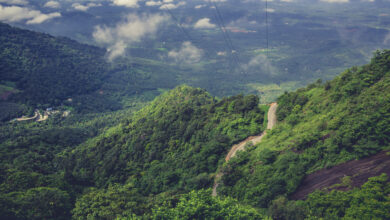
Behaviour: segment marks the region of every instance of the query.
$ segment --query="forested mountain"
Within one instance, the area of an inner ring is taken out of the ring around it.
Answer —
[[[145,195],[166,191],[171,188],[184,189],[201,188],[210,184],[209,174],[214,172],[220,159],[218,155],[222,154],[235,142],[244,138],[248,135],[259,134],[262,128],[264,112],[258,108],[258,100],[256,96],[239,96],[217,101],[204,91],[185,86],[181,86],[158,98],[123,124],[110,130],[110,136],[99,138],[89,145],[78,148],[72,154],[73,159],[69,162],[74,168],[68,171],[81,181],[93,182],[100,187],[113,182],[135,181],[142,185]],[[146,168],[141,179],[129,177],[137,176]],[[157,180],[161,174],[161,182]]]
[[[347,70],[333,80],[323,84],[319,82],[293,92],[284,94],[278,98],[279,106],[277,112],[279,125],[266,136],[262,143],[241,154],[223,167],[225,174],[222,179],[221,193],[236,198],[240,201],[258,207],[266,208],[271,206],[271,211],[276,219],[301,219],[305,217],[323,217],[327,219],[347,218],[358,219],[364,215],[364,219],[389,219],[389,188],[388,177],[382,176],[372,180],[360,189],[356,188],[350,192],[315,193],[305,202],[287,202],[286,198],[296,198],[294,194],[302,183],[306,175],[312,174],[316,171],[320,172],[348,161],[361,159],[390,149],[390,50],[376,53],[370,64],[360,67],[354,67]],[[321,189],[327,191],[340,188],[344,190],[349,190],[362,185],[369,177],[379,175],[383,172],[390,174],[388,163],[390,157],[383,156],[381,160],[373,160],[361,167],[358,162],[352,165],[360,168],[355,170],[346,166],[341,167],[333,172],[324,172],[323,176],[317,175],[318,179],[331,179],[340,175],[333,184],[325,184],[326,180],[317,182],[313,177],[313,182],[318,185],[313,189]],[[375,164],[372,168],[369,164]]]
[[[104,219],[127,218],[162,219],[199,219],[210,218],[259,219],[263,218],[286,219],[324,218],[329,219],[353,218],[388,219],[390,185],[388,180],[390,156],[386,153],[389,149],[390,114],[389,97],[390,50],[376,53],[370,64],[349,69],[333,80],[325,83],[318,82],[296,91],[282,95],[278,100],[279,106],[277,112],[279,123],[273,130],[268,131],[262,142],[241,152],[226,163],[224,158],[231,146],[251,135],[258,134],[264,129],[264,117],[267,107],[259,105],[257,96],[237,96],[220,99],[215,98],[203,90],[185,86],[181,86],[162,95],[133,115],[124,115],[120,124],[107,130],[96,137],[72,144],[68,141],[60,148],[50,148],[50,143],[34,149],[52,153],[40,159],[41,163],[32,162],[23,166],[17,166],[22,161],[11,159],[23,148],[7,148],[2,154],[0,213],[8,219]],[[223,172],[217,197],[211,197],[211,189],[217,169]],[[311,190],[302,193],[301,185],[308,186]]]
[[[132,57],[119,59],[114,62],[108,62],[105,49],[82,44],[64,37],[54,37],[50,35],[16,28],[0,22],[0,121],[10,120],[24,114],[32,115],[35,108],[41,109],[63,107],[79,113],[102,112],[118,110],[132,105],[133,100],[138,98],[146,92],[155,91],[153,96],[159,95],[158,89],[171,89],[178,85],[176,80],[178,72],[168,65],[151,60]]]
[[[71,116],[55,115],[42,122],[30,121],[8,122],[8,115],[0,123],[0,217],[6,219],[226,219],[319,219],[389,219],[390,168],[390,50],[376,52],[369,65],[348,69],[333,80],[323,83],[319,81],[297,91],[286,93],[279,97],[277,113],[278,123],[258,144],[249,146],[226,163],[225,156],[233,145],[253,135],[257,135],[264,131],[267,106],[259,104],[259,97],[252,95],[239,95],[222,98],[214,97],[203,89],[183,85],[162,94],[149,103],[162,89],[171,88],[178,84],[179,72],[170,66],[146,59],[118,60],[115,64],[106,62],[103,49],[82,45],[65,38],[57,38],[0,24],[0,91],[2,112],[26,112],[33,107],[41,108],[56,106],[74,111]],[[211,197],[211,188],[218,173],[224,173],[219,181],[218,197]]]
[[[4,23],[0,23],[0,82],[9,81],[15,83],[17,89],[22,91],[18,95],[17,99],[21,99],[34,104],[48,104],[56,105],[60,104],[63,100],[76,95],[85,94],[97,90],[101,85],[108,72],[108,68],[104,58],[105,50],[100,48],[80,44],[75,41],[65,38],[56,38],[52,36],[35,32],[14,28]]]
[[[61,201],[61,205],[53,207],[52,216],[70,214],[70,203],[83,192],[83,196],[78,199],[74,214],[79,217],[87,215],[104,218],[110,218],[114,216],[127,216],[131,214],[141,215],[150,212],[154,205],[162,202],[163,197],[168,200],[175,199],[177,194],[210,187],[213,181],[213,174],[223,159],[220,155],[227,151],[232,144],[250,135],[260,133],[263,128],[264,111],[258,107],[258,98],[254,96],[239,96],[217,100],[203,90],[185,86],[181,86],[159,97],[149,105],[117,126],[110,129],[104,134],[88,141],[75,148],[70,145],[65,152],[59,152],[47,159],[58,169],[54,174],[51,170],[43,170],[48,165],[44,162],[42,167],[35,162],[35,167],[31,167],[35,172],[27,172],[15,170],[12,160],[4,160],[4,165],[10,169],[3,170],[2,197],[6,199],[2,204],[3,210],[11,210],[9,216],[36,218],[44,214],[39,211],[37,206],[26,210],[22,198],[31,194],[34,203],[35,196],[54,195]],[[116,206],[123,198],[126,202],[116,210],[111,210],[110,206]],[[100,203],[101,197],[109,199],[108,207]],[[26,179],[32,179],[27,183],[20,183]],[[102,213],[101,209],[109,209],[106,213]]]

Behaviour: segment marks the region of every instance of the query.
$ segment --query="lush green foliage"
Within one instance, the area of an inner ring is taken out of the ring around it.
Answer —
[[[83,45],[71,40],[64,38],[55,38],[51,36],[34,32],[13,28],[6,24],[0,23],[0,32],[2,33],[0,37],[0,81],[9,81],[16,82],[16,85],[22,92],[15,95],[21,100],[25,100],[31,103],[35,103],[44,104],[48,103],[57,105],[67,98],[75,95],[87,93],[98,89],[101,84],[107,71],[105,66],[104,55],[105,51],[99,48]]]
[[[174,206],[173,208],[171,204],[155,208],[151,217],[151,219],[265,219],[256,209],[239,204],[237,201],[228,197],[227,198],[211,197],[211,190],[201,190],[199,191],[193,191],[181,197],[178,203]]]
[[[8,219],[57,219],[62,216],[67,220],[71,214],[70,211],[73,207],[76,194],[83,191],[79,187],[69,185],[64,178],[64,174],[58,166],[62,160],[62,152],[66,149],[72,149],[81,143],[104,132],[109,127],[115,126],[126,117],[130,117],[133,111],[140,108],[145,101],[139,100],[133,103],[133,107],[125,110],[113,112],[94,114],[85,114],[81,115],[73,113],[66,117],[61,117],[62,113],[51,116],[48,120],[40,122],[30,121],[22,122],[0,123],[0,199],[0,206],[5,208],[1,209],[0,213]],[[20,200],[40,188],[48,188],[52,189],[54,193],[59,192],[66,192],[66,196],[59,197],[67,205],[62,206],[61,211],[47,211],[36,206],[44,202],[45,196],[36,196],[35,199],[28,203],[24,203]]]
[[[0,212],[2,215],[1,217],[5,219],[55,219],[69,219],[70,215],[69,214],[71,207],[70,196],[65,192],[56,188],[42,187],[32,188],[24,192],[16,192],[5,194],[0,194]]]
[[[128,185],[116,185],[118,184],[107,187],[107,189],[88,189],[88,192],[85,192],[76,202],[75,207],[72,212],[74,219],[112,219],[136,215],[143,215],[145,211],[148,211],[147,202],[152,202],[150,201],[145,201],[145,198]]]
[[[377,52],[369,65],[351,68],[332,81],[323,84],[319,81],[295,92],[282,95],[278,100],[279,104],[277,115],[281,121],[278,126],[268,133],[263,142],[247,153],[243,153],[224,166],[225,174],[222,179],[223,185],[220,189],[222,193],[232,196],[244,202],[261,207],[268,207],[275,198],[281,195],[287,196],[295,191],[305,175],[319,169],[332,166],[349,160],[356,159],[371,155],[388,148],[390,139],[390,51]]]
[[[133,190],[135,189],[128,185],[114,185],[104,189],[89,189],[82,197],[77,200],[76,205],[72,212],[74,219],[228,219],[264,219],[263,215],[253,208],[239,204],[236,200],[229,198],[211,197],[211,190],[206,190],[192,191],[186,194],[173,196],[167,194],[161,195],[152,199],[146,199]]]
[[[387,176],[384,174],[377,177],[373,177],[360,188],[356,188],[350,191],[345,192],[339,191],[333,191],[329,193],[318,191],[309,195],[308,199],[304,203],[306,210],[308,216],[315,217],[322,217],[326,219],[333,219],[337,218],[348,219],[390,219],[390,184]]]
[[[262,143],[243,152],[226,164],[223,159],[230,146],[248,136],[260,133],[264,126],[264,109],[258,106],[259,102],[256,96],[235,96],[218,100],[201,89],[181,86],[161,96],[136,114],[131,116],[133,109],[157,94],[157,83],[168,89],[179,82],[174,80],[177,73],[170,68],[161,68],[161,63],[138,59],[135,64],[122,59],[112,66],[104,62],[103,51],[97,48],[78,44],[73,41],[21,30],[0,23],[0,97],[9,100],[0,102],[1,121],[8,120],[21,114],[35,111],[28,104],[41,108],[58,105],[79,113],[65,118],[57,114],[44,122],[0,123],[0,215],[8,219],[67,219],[72,216],[76,219],[153,218],[157,219],[208,218],[220,219],[262,218],[258,211],[243,204],[259,208],[269,208],[269,213],[276,218],[299,219],[306,218],[355,218],[359,216],[370,218],[389,218],[382,210],[388,210],[389,187],[384,176],[372,179],[364,187],[347,192],[316,192],[305,202],[290,202],[285,198],[296,190],[305,175],[316,170],[377,153],[389,146],[390,120],[390,51],[377,52],[370,65],[348,70],[334,80],[323,84],[319,81],[303,89],[282,95],[278,100],[279,106],[277,114],[280,124],[265,137]],[[212,198],[209,190],[218,167],[224,171],[220,192],[233,198]],[[119,109],[126,106],[131,109],[108,113],[85,114]],[[144,101],[141,95],[135,99],[131,94],[144,94],[149,91]],[[149,74],[159,68],[162,74]]]
[[[82,44],[67,38],[54,37],[49,35],[16,28],[0,22],[0,117],[1,121],[10,120],[19,116],[33,112],[34,108],[43,109],[50,107],[66,106],[79,113],[101,112],[118,110],[127,107],[132,101],[134,95],[143,96],[145,92],[154,97],[159,95],[158,88],[172,88],[179,84],[176,79],[178,71],[169,65],[146,59],[136,58],[118,60],[112,63],[108,62],[105,56],[106,52],[104,49]]]
[[[113,128],[104,136],[98,138],[87,145],[83,145],[71,153],[65,166],[67,175],[70,181],[86,184],[95,184],[100,187],[112,183],[130,182],[137,188],[142,189],[143,195],[155,194],[171,190],[191,190],[209,187],[213,181],[211,176],[216,170],[218,163],[223,161],[221,155],[224,155],[232,144],[243,139],[249,135],[260,133],[263,125],[264,112],[258,107],[258,99],[254,96],[237,96],[217,101],[203,90],[182,86],[161,96],[126,122],[117,127]]]
[[[284,197],[280,197],[273,201],[269,209],[269,214],[275,219],[390,219],[390,195],[390,184],[385,173],[380,176],[372,177],[360,188],[355,188],[349,191],[342,191],[332,190],[331,192],[325,191],[317,191],[309,195],[307,200],[303,201],[289,201]]]

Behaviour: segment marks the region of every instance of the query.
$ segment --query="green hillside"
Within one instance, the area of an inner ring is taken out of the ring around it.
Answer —
[[[178,85],[177,78],[179,72],[169,65],[156,61],[142,58],[130,57],[119,59],[114,62],[107,62],[105,49],[78,43],[67,38],[49,36],[51,35],[16,28],[0,22],[0,101],[1,105],[0,112],[0,121],[10,120],[24,114],[33,114],[34,108],[43,109],[51,107],[59,108],[66,106],[79,113],[103,112],[119,110],[133,105],[134,100],[147,93],[154,92],[153,97],[159,94],[158,89],[171,89]]]
[[[217,100],[203,90],[185,86],[181,86],[161,96],[133,116],[126,119],[119,125],[108,130],[96,138],[88,140],[74,149],[70,141],[84,139],[77,136],[79,131],[72,129],[56,131],[68,134],[69,140],[64,139],[65,143],[58,143],[63,137],[51,144],[42,142],[47,139],[36,133],[35,141],[40,141],[40,147],[37,146],[36,151],[45,150],[44,156],[32,151],[23,157],[33,160],[41,160],[39,164],[33,161],[22,166],[13,163],[22,159],[16,155],[23,150],[24,142],[15,148],[12,142],[5,142],[3,166],[1,191],[5,199],[1,207],[11,210],[10,216],[38,218],[40,211],[33,204],[30,210],[24,206],[22,201],[25,196],[44,196],[48,193],[58,195],[58,199],[64,203],[64,207],[56,207],[52,214],[58,215],[57,208],[62,213],[70,214],[69,203],[76,197],[82,196],[77,200],[74,215],[89,214],[106,216],[115,215],[127,216],[130,212],[139,215],[150,213],[154,204],[158,204],[167,199],[176,199],[175,195],[195,190],[209,188],[213,182],[213,174],[223,161],[222,157],[233,143],[243,139],[248,135],[260,133],[263,125],[264,111],[259,108],[257,96],[238,96]],[[112,210],[107,213],[99,213],[99,209],[105,209],[107,205],[114,205],[123,199],[129,200],[126,210]],[[102,198],[108,198],[113,204],[99,203]],[[34,140],[27,139],[34,147]],[[89,209],[88,204],[98,208]],[[68,149],[61,153],[61,148]],[[29,154],[36,155],[30,158]],[[31,180],[25,183],[24,179]]]
[[[389,50],[376,53],[370,64],[360,67],[354,67],[344,72],[333,80],[325,83],[318,82],[295,92],[287,93],[278,98],[279,107],[277,113],[279,123],[277,127],[268,133],[262,142],[247,152],[243,153],[224,166],[225,174],[222,179],[222,186],[219,190],[222,194],[232,196],[242,202],[258,207],[266,208],[273,204],[272,200],[280,201],[280,196],[288,197],[295,192],[306,175],[324,168],[329,168],[347,161],[363,158],[389,149],[390,133],[390,53]],[[365,211],[371,213],[370,218],[389,218],[388,214],[374,214],[381,206],[374,206]],[[316,212],[316,207],[310,207],[311,212],[304,214],[323,217],[320,211]],[[331,196],[345,197],[346,203],[352,194],[335,193]],[[389,198],[384,194],[385,200],[378,200],[388,205]],[[342,203],[332,209],[345,209]],[[372,188],[378,193],[382,193],[379,188]],[[343,211],[338,217],[343,217]],[[382,187],[389,187],[385,183]],[[330,207],[323,207],[318,208],[326,209]]]
[[[213,180],[212,175],[223,159],[221,155],[225,154],[231,145],[249,135],[260,133],[262,129],[264,113],[258,106],[258,100],[256,96],[239,96],[217,100],[213,98],[203,90],[185,86],[181,86],[161,96],[126,122],[117,127],[110,129],[109,133],[73,150],[67,162],[66,176],[73,182],[80,184],[91,184],[101,188],[113,183],[124,183],[132,185],[134,190],[144,196],[159,194],[164,192],[176,194],[182,192],[211,187]]]
[[[56,38],[45,34],[14,28],[6,24],[0,23],[0,81],[5,82],[10,81],[15,83],[16,87],[23,92],[18,94],[18,99],[26,100],[32,103],[47,104],[59,104],[67,97],[71,97],[75,95],[84,94],[98,89],[107,74],[107,67],[104,60],[105,50],[99,48],[83,45],[66,38]]]
[[[161,62],[142,58],[122,58],[113,63],[106,62],[103,49],[79,44],[71,40],[19,29],[0,23],[0,217],[6,219],[222,219],[357,219],[389,219],[390,189],[389,181],[390,101],[390,50],[376,52],[370,64],[349,69],[331,81],[323,83],[319,81],[297,91],[286,93],[279,97],[277,113],[278,123],[260,142],[225,163],[225,157],[232,146],[250,136],[260,134],[265,128],[266,106],[258,104],[264,97],[238,95],[218,99],[202,89],[183,85],[167,92],[188,77],[179,69]],[[54,106],[62,111],[41,122],[33,121],[8,122],[13,118]],[[218,173],[222,173],[217,197],[211,197],[211,188]],[[254,90],[266,89],[274,95],[282,90],[278,87],[266,88],[259,84],[252,84],[249,89]],[[330,180],[320,188],[309,181],[326,179]],[[225,84],[226,91],[234,91],[235,87]],[[313,190],[302,192],[303,186],[310,186]],[[205,78],[193,74],[194,79],[198,77],[201,85]],[[64,117],[63,110],[69,110],[71,114]],[[331,176],[334,169],[338,172],[335,178]]]

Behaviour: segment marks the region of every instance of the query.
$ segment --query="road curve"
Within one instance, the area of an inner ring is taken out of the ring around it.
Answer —
[[[238,151],[244,150],[246,145],[250,142],[254,143],[252,144],[254,145],[261,142],[262,138],[266,135],[266,131],[265,131],[260,134],[256,136],[251,136],[247,138],[243,141],[237,144],[232,146],[225,159],[226,163],[228,161],[235,156]],[[267,120],[268,118],[267,126],[267,130],[273,128],[277,121],[276,116],[277,103],[271,103],[268,112]],[[219,186],[219,182],[220,178],[224,175],[222,173],[218,173],[215,177],[215,179],[213,187],[212,196],[217,196],[217,187]]]

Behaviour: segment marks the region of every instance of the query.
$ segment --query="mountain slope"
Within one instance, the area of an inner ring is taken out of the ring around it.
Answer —
[[[212,179],[207,175],[214,172],[218,162],[231,144],[244,138],[248,135],[259,133],[262,128],[264,113],[258,106],[258,99],[254,96],[239,96],[217,101],[204,91],[185,86],[181,86],[158,98],[132,118],[127,123],[113,129],[109,136],[101,138],[92,145],[79,148],[73,155],[74,159],[72,171],[78,177],[87,177],[98,185],[105,185],[107,181],[112,182],[137,181],[145,189],[145,193],[158,193],[172,188],[183,189],[203,186],[197,185],[191,186],[193,181],[204,181],[205,186],[210,185]],[[137,177],[143,169],[144,175]],[[161,176],[161,180],[156,180],[157,176]],[[150,178],[155,178],[152,182]]]
[[[107,67],[104,58],[105,50],[95,47],[80,44],[66,38],[58,38],[48,35],[12,27],[6,24],[0,23],[0,82],[10,81],[16,83],[16,88],[23,91],[17,95],[19,99],[34,103],[47,104],[45,103],[58,104],[63,100],[75,95],[84,94],[98,89],[107,73]]]
[[[178,85],[177,79],[180,71],[173,66],[155,60],[133,57],[127,57],[119,59],[114,62],[108,62],[106,58],[106,50],[98,47],[82,44],[67,38],[50,36],[50,35],[17,28],[0,22],[0,100],[1,104],[0,113],[0,120],[5,121],[27,113],[33,114],[34,108],[45,109],[51,107],[67,106],[80,113],[101,112],[117,110],[133,104],[133,100],[138,98],[145,93],[152,91],[154,97],[159,94],[158,89],[171,89]]]
[[[262,143],[233,159],[225,165],[220,191],[223,194],[232,196],[245,203],[266,208],[279,196],[288,196],[295,192],[306,175],[318,170],[331,167],[351,160],[363,158],[377,153],[383,150],[389,149],[390,129],[390,50],[376,53],[370,64],[360,67],[353,67],[331,81],[324,84],[318,82],[298,91],[284,94],[278,100],[278,106],[277,116],[280,123],[263,139]]]

